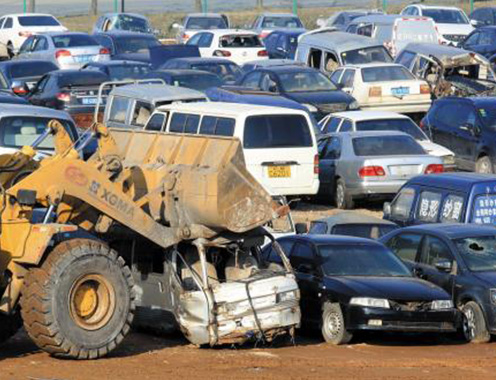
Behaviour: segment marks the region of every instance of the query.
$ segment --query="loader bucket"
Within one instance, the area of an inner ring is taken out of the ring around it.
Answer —
[[[235,138],[226,137],[170,134],[135,130],[111,129],[110,132],[121,152],[124,167],[131,169],[139,165],[139,175],[133,175],[135,190],[135,199],[144,196],[161,185],[178,195],[174,208],[166,207],[165,215],[172,227],[181,223],[177,218],[177,208],[185,215],[182,221],[190,225],[203,225],[212,230],[227,230],[237,233],[241,233],[262,225],[274,218],[278,213],[269,194],[255,178],[247,171],[240,141]],[[176,180],[166,178],[170,172],[174,173]]]

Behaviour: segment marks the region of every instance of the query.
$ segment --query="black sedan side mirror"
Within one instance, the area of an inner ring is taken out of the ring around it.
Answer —
[[[452,268],[452,262],[446,259],[439,259],[435,264],[435,266],[438,271],[447,273],[451,272]]]
[[[308,233],[308,227],[306,223],[296,223],[295,226],[295,230],[296,234],[304,234]]]

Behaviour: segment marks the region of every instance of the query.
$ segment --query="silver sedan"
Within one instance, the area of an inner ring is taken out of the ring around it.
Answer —
[[[108,49],[101,46],[98,43],[93,37],[85,33],[79,33],[72,32],[68,33],[52,33],[33,35],[28,38],[22,45],[16,58],[19,59],[31,59],[52,61],[61,69],[79,69],[84,65],[90,62],[104,62],[110,60],[110,53]]]
[[[334,199],[338,208],[345,209],[353,208],[355,199],[377,197],[392,197],[406,181],[415,176],[423,174],[431,174],[443,172],[444,168],[442,159],[428,154],[411,135],[400,132],[386,131],[388,132],[347,132],[324,135],[319,139],[320,171],[319,177],[320,181],[319,194]]]

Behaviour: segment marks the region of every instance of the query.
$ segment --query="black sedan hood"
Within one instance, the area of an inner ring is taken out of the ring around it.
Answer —
[[[308,103],[313,105],[317,104],[340,103],[344,103],[349,104],[355,100],[351,95],[339,90],[334,91],[321,91],[299,92],[285,93],[284,95],[289,98],[303,104]]]
[[[352,297],[363,297],[382,298],[399,301],[428,301],[438,299],[446,300],[451,298],[444,290],[435,285],[423,280],[411,277],[366,277],[355,276],[351,277],[325,277],[324,284],[327,290]]]

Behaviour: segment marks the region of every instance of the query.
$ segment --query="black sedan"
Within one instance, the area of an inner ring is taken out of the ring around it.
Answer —
[[[491,334],[496,334],[496,236],[494,227],[465,224],[431,224],[399,229],[383,237],[382,241],[400,258],[407,264],[417,276],[440,286],[450,293],[454,302],[463,313],[464,317],[463,329],[466,340],[474,342],[488,342]]]
[[[180,58],[175,58],[167,60],[164,64],[160,66],[160,69],[188,69],[206,71],[219,76],[226,83],[233,84],[242,77],[242,72],[237,64],[225,58],[207,57],[184,57]]]
[[[111,31],[113,32],[96,33],[91,36],[101,45],[109,49],[112,60],[128,60],[144,62],[150,63],[150,48],[161,45],[155,36],[148,34],[135,32],[117,31]]]
[[[148,73],[144,78],[154,79],[156,78],[164,80],[167,85],[184,87],[204,92],[209,88],[222,86],[223,82],[220,77],[209,72],[196,70],[189,70],[184,69],[180,70],[158,70]]]
[[[0,88],[3,89],[10,90],[17,95],[23,96],[27,94],[34,86],[42,76],[49,72],[57,70],[59,69],[52,61],[36,60],[31,60],[27,61],[21,60],[12,60],[8,61],[0,62]]]
[[[99,87],[102,83],[108,81],[108,77],[104,73],[100,72],[81,70],[58,70],[46,74],[36,85],[26,97],[31,104],[67,111],[72,116],[78,126],[84,128],[90,126],[93,122],[95,106],[97,102]],[[104,107],[108,88],[102,98],[102,105]]]
[[[338,89],[331,80],[317,70],[311,68],[292,65],[286,66],[276,66],[256,69],[246,74],[236,85],[254,90],[276,93],[306,106],[318,121],[327,114],[347,110],[355,110],[359,108],[357,101],[350,95]]]
[[[321,326],[322,335],[327,342],[334,344],[342,344],[350,341],[354,332],[364,330],[396,331],[403,332],[451,332],[457,329],[460,317],[448,293],[441,288],[426,281],[413,277],[408,268],[390,251],[382,244],[371,240],[351,237],[320,235],[295,235],[278,239],[279,243],[288,257],[295,271],[301,292],[302,321],[310,326]],[[281,263],[272,247],[266,247],[261,255],[269,262]]]
[[[151,66],[147,63],[143,62],[119,60],[111,60],[113,61],[99,62],[91,62],[82,67],[85,70],[92,70],[101,72],[108,76],[109,80],[114,81],[118,81],[130,79],[142,79],[145,75],[151,71]]]

